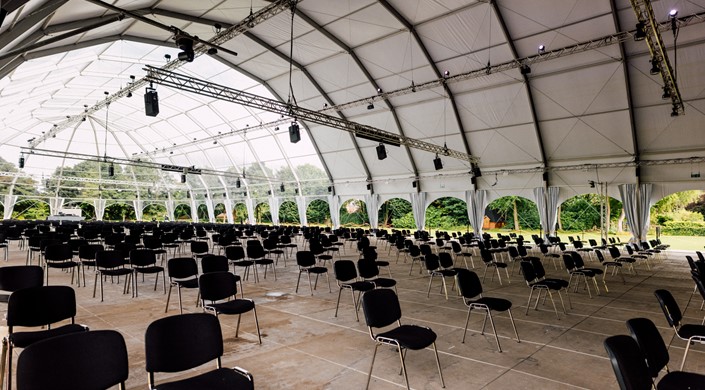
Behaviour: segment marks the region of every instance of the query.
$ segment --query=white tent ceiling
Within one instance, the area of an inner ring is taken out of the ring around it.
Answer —
[[[669,9],[678,9],[681,20],[676,51],[672,31],[662,33],[683,99],[686,114],[672,118],[670,100],[661,100],[662,77],[651,75],[647,43],[625,40],[531,64],[531,74],[523,75],[517,67],[448,82],[448,93],[440,86],[374,101],[374,109],[366,109],[380,87],[385,93],[443,78],[443,71],[458,75],[536,55],[539,43],[551,51],[635,29],[636,17],[628,0],[481,0],[302,0],[298,4],[293,27],[293,72],[290,83],[297,105],[314,110],[360,100],[332,115],[475,155],[484,174],[477,181],[477,188],[491,189],[494,197],[514,193],[523,194],[544,183],[540,170],[548,170],[547,184],[565,187],[562,197],[590,191],[588,179],[611,185],[637,181],[635,166],[622,166],[633,161],[663,161],[664,165],[641,165],[639,180],[657,184],[656,195],[703,186],[689,174],[700,170],[700,164],[664,163],[677,158],[704,157],[705,85],[705,0],[668,0],[652,1],[658,22],[667,22]],[[443,156],[444,170],[435,171],[431,152],[387,145],[388,159],[378,161],[373,141],[355,138],[345,131],[303,121],[302,142],[290,144],[286,130],[258,124],[279,120],[279,115],[158,85],[160,112],[156,118],[145,116],[141,95],[120,99],[38,144],[37,149],[134,159],[236,173],[254,164],[269,178],[260,180],[269,189],[279,188],[273,173],[287,167],[295,172],[290,184],[305,191],[307,184],[334,185],[338,193],[364,194],[368,182],[380,194],[409,193],[416,177],[423,192],[454,192],[471,188],[468,162]],[[144,65],[163,66],[165,53],[176,59],[178,51],[171,33],[130,17],[113,20],[117,12],[84,0],[30,0],[7,16],[0,29],[0,156],[15,162],[30,138],[39,138],[67,117],[77,115],[128,84],[131,76],[144,77]],[[236,57],[222,51],[214,56],[203,55],[180,67],[177,72],[285,102],[289,95],[289,59],[291,12],[284,11],[226,42],[223,46],[240,54]],[[241,22],[251,13],[249,0],[188,1],[112,0],[110,4],[208,40],[216,34],[215,22],[228,26]],[[76,160],[31,155],[23,171],[36,176],[51,175],[58,166],[76,164]],[[213,192],[234,191],[231,180],[188,178],[190,188]],[[301,177],[300,166],[319,167],[320,177]],[[103,21],[104,25],[76,34],[77,29]],[[253,1],[255,13],[271,2]],[[583,169],[558,169],[590,163]]]

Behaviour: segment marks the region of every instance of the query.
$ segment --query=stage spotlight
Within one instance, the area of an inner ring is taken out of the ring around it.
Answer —
[[[671,18],[675,18],[678,14],[678,10],[674,9],[671,9],[669,13],[669,17]]]
[[[380,94],[383,92],[381,88],[377,88],[377,93]]]
[[[178,54],[178,59],[182,61],[193,62],[195,54],[193,48],[194,41],[190,38],[185,36],[176,36],[176,46],[183,51]]]
[[[186,174],[181,174],[181,183],[186,183]]]
[[[656,58],[655,57],[651,59],[651,65],[650,74],[652,75],[656,75],[660,73],[661,72],[660,61]]]
[[[113,177],[115,172],[114,164],[112,162],[108,167],[108,175],[109,177]]]
[[[443,76],[444,78],[448,78],[450,76],[450,72],[447,70],[445,70]]]
[[[272,195],[272,191],[270,190],[268,190],[267,193],[268,195]]]
[[[531,67],[528,65],[522,65],[520,68],[520,72],[522,75],[526,75],[531,73]]]
[[[285,192],[285,186],[283,182],[280,186],[280,192]]]
[[[435,170],[439,170],[443,169],[443,164],[441,158],[440,158],[437,153],[436,156],[433,160],[433,165],[434,163]]]
[[[239,178],[236,181],[236,188],[241,188],[241,182]]]
[[[218,53],[218,52],[217,48],[213,47],[212,47],[207,50],[207,54],[212,55],[214,55]]]
[[[672,108],[671,117],[675,117],[679,116],[679,113],[678,106],[674,104]]]
[[[665,86],[664,85],[663,90],[662,99],[665,100],[671,99],[671,91],[669,87]]]
[[[376,148],[377,156],[379,160],[383,160],[387,158],[386,148],[385,148],[384,144],[380,143]]]
[[[367,107],[368,110],[372,110],[374,109],[374,105],[371,101]]]
[[[327,191],[328,189],[329,194],[330,193],[333,191],[333,187],[332,186],[328,186]]]
[[[595,188],[595,183],[596,185],[595,181],[590,180],[589,182],[588,180],[588,182],[590,186],[590,188]]]
[[[541,54],[545,53],[545,45],[541,44],[538,47],[538,53]]]
[[[636,30],[634,36],[634,40],[637,41],[641,41],[645,39],[646,37],[645,26],[644,22],[638,22],[636,25]]]

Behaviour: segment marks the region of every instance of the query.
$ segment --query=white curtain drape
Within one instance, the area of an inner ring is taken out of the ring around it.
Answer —
[[[13,210],[17,200],[18,196],[16,195],[5,195],[3,204],[4,208],[4,219],[6,220],[11,219]]]
[[[209,221],[211,223],[215,222],[214,203],[210,196],[209,198],[205,199]]]
[[[371,229],[378,229],[378,220],[379,198],[379,194],[366,194],[365,197],[370,226]]]
[[[199,222],[198,213],[198,204],[197,204],[195,199],[192,197],[190,201],[191,212],[191,216],[192,222],[197,223]]]
[[[255,217],[255,211],[254,200],[250,198],[246,198],[248,199],[245,199],[245,204],[247,209],[248,217],[248,223],[253,225],[256,224]]]
[[[62,197],[53,197],[49,199],[50,215],[57,215],[61,208],[63,204],[65,199]]]
[[[296,198],[296,202],[299,215],[299,218],[301,226],[307,226],[307,218],[306,213],[307,209],[306,198],[303,196],[297,196]]]
[[[481,236],[483,231],[482,229],[485,211],[488,204],[487,197],[487,190],[467,190],[465,195],[467,206],[468,217],[474,232],[477,237]]]
[[[97,221],[101,221],[103,220],[106,204],[106,199],[99,198],[101,199],[95,199],[94,202],[95,213],[96,219]]]
[[[650,211],[651,203],[650,201],[653,188],[653,184],[648,183],[644,184],[623,184],[618,186],[622,200],[626,218],[633,236],[632,239],[633,242],[641,242],[646,240],[650,222]]]
[[[276,197],[272,196],[267,199],[268,200],[272,222],[273,225],[275,226],[279,225],[279,211],[280,199]]]
[[[137,199],[133,200],[133,205],[135,213],[136,220],[138,221],[142,221],[143,219],[143,201],[140,199]]]
[[[333,229],[338,229],[340,226],[340,203],[338,195],[328,195],[329,211],[330,209],[331,222],[333,226]]]
[[[411,199],[412,209],[417,230],[423,230],[425,226],[426,200],[426,192],[411,192]]]
[[[165,204],[167,212],[167,217],[169,221],[173,221],[174,219],[175,209],[175,205],[173,200],[170,199],[165,202]]]
[[[232,224],[234,223],[232,202],[228,199],[224,199],[223,203],[224,203],[225,210],[227,221],[227,223]]]
[[[544,238],[548,236],[554,236],[556,231],[558,200],[560,189],[559,187],[550,187],[546,188],[542,187],[538,187],[533,189],[533,192],[540,219],[541,226],[544,233]]]

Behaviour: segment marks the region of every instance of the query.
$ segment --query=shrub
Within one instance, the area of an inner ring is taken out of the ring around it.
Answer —
[[[663,226],[662,233],[670,235],[691,236],[701,236],[705,235],[705,222],[677,221],[667,221]]]

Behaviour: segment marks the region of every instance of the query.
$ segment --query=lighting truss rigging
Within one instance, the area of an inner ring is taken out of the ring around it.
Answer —
[[[358,137],[397,146],[402,145],[417,149],[450,157],[469,162],[478,162],[477,158],[469,154],[416,139],[411,138],[365,125],[335,117],[330,115],[296,106],[206,81],[160,68],[148,66],[144,69],[148,72],[146,78],[150,82],[216,99],[235,103],[252,108],[259,109],[288,116],[296,120],[302,120],[346,131],[351,133]]]
[[[194,45],[195,58],[206,53],[212,46],[219,46],[248,30],[256,25],[269,19],[290,8],[293,2],[295,4],[304,0],[276,0],[260,10],[217,34],[205,43],[200,42]],[[36,137],[28,142],[31,148],[35,148],[45,141],[56,136],[61,131],[79,124],[86,116],[91,115],[117,100],[139,90],[148,85],[147,77],[143,77],[131,83],[88,108],[79,114],[73,115],[62,121],[54,124],[52,128],[41,136]],[[119,10],[118,12],[124,13],[136,19],[148,22],[161,28],[165,28],[175,33],[180,30],[172,26],[167,26],[129,11]],[[175,59],[168,62],[160,68],[167,70],[177,69],[186,62]],[[95,1],[107,6],[107,4]]]

